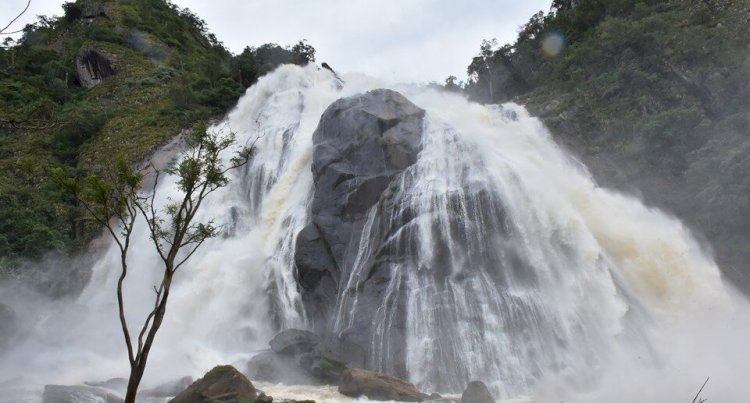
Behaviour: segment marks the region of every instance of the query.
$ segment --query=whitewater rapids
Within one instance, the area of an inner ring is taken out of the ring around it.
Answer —
[[[406,333],[408,378],[426,392],[460,393],[456,386],[477,378],[489,384],[498,398],[606,402],[689,401],[708,375],[712,378],[704,393],[714,401],[740,402],[750,393],[745,377],[750,371],[745,345],[749,327],[747,304],[724,283],[712,257],[677,219],[642,204],[641,200],[598,187],[586,169],[557,145],[543,125],[518,105],[484,106],[466,101],[463,97],[424,86],[392,86],[361,75],[346,75],[342,84],[330,72],[313,67],[282,66],[251,87],[224,121],[211,129],[235,132],[241,145],[256,142],[257,155],[245,169],[232,173],[230,185],[214,194],[201,209],[199,220],[213,219],[225,229],[222,235],[207,242],[177,276],[165,318],[151,354],[144,383],[146,387],[189,375],[197,378],[217,364],[235,364],[239,370],[280,329],[310,327],[294,276],[295,235],[307,224],[312,191],[312,135],[325,109],[335,100],[381,87],[393,87],[426,112],[422,149],[402,200],[421,214],[407,235],[416,238],[415,267],[407,267],[393,280],[406,283],[408,316]],[[30,332],[26,340],[0,358],[0,388],[34,401],[44,384],[79,384],[127,375],[127,361],[116,315],[115,290],[118,256],[113,246],[94,264],[92,281],[76,302],[52,304],[13,290],[0,289],[0,299],[25,314]],[[133,241],[126,295],[129,323],[140,323],[151,305],[160,265],[143,224]],[[438,284],[420,263],[436,260],[438,241],[449,250],[439,256],[461,282]],[[380,331],[372,339],[378,369],[387,370],[392,357],[378,347],[388,344],[388,315],[372,318]],[[347,295],[343,286],[333,330],[343,331],[351,315],[356,315],[356,295]],[[460,217],[468,244],[459,247],[448,226],[457,213],[447,207],[452,199],[462,200]],[[472,210],[472,194],[490,194],[502,210]],[[179,194],[171,177],[158,186],[159,206]],[[303,388],[320,401],[344,399],[328,389]],[[357,267],[351,267],[345,282],[356,281]],[[440,240],[430,228],[446,225]],[[373,247],[362,236],[363,257]],[[501,286],[494,279],[503,269]]]

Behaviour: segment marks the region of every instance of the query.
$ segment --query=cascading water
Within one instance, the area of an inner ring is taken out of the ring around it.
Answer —
[[[634,356],[647,368],[664,366],[663,342],[701,313],[737,315],[715,265],[678,221],[642,205],[638,200],[598,188],[583,167],[557,147],[541,124],[517,105],[481,106],[433,89],[406,86],[397,89],[425,112],[421,148],[417,160],[397,175],[387,194],[368,210],[358,238],[350,240],[356,252],[350,267],[343,267],[326,323],[315,323],[301,293],[295,269],[295,239],[310,221],[310,204],[314,193],[312,136],[326,108],[337,99],[384,86],[375,80],[351,74],[343,85],[327,71],[310,67],[283,66],[251,87],[227,119],[213,130],[233,130],[241,144],[256,143],[256,158],[202,207],[200,220],[214,219],[225,227],[225,234],[206,243],[177,277],[165,320],[150,358],[146,383],[157,383],[188,374],[197,376],[215,364],[245,362],[280,328],[317,328],[341,335],[365,314],[371,330],[366,348],[370,367],[388,372],[399,371],[426,391],[460,392],[469,380],[482,379],[502,397],[528,396],[540,390],[564,393],[607,381]],[[0,380],[37,387],[46,383],[76,383],[125,375],[126,361],[115,313],[116,252],[113,248],[96,263],[91,283],[76,303],[28,309],[29,337],[2,357]],[[133,245],[126,295],[130,322],[137,323],[150,306],[158,263],[143,225]],[[361,294],[372,264],[385,254],[399,257],[385,262],[388,273],[376,310],[364,303]],[[165,180],[158,188],[161,206],[177,190],[172,180]],[[4,289],[0,295],[17,309],[30,302]]]

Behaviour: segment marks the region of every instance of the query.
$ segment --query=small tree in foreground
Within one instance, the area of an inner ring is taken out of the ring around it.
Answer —
[[[218,230],[211,222],[196,222],[195,215],[209,194],[228,184],[227,173],[248,163],[253,151],[252,146],[240,148],[226,164],[220,157],[221,152],[235,147],[234,134],[222,135],[207,132],[205,125],[200,125],[187,140],[189,148],[174,165],[163,172],[178,176],[177,185],[182,194],[182,199],[172,199],[161,209],[154,205],[161,172],[153,169],[153,184],[150,191],[140,192],[146,174],[135,170],[123,159],[118,160],[106,175],[88,177],[83,180],[65,177],[61,170],[55,173],[59,180],[78,200],[91,217],[105,227],[116,243],[120,252],[120,274],[117,284],[117,296],[120,321],[129,358],[130,372],[125,402],[134,403],[155,336],[163,321],[174,275],[207,239],[216,235]],[[153,308],[147,316],[135,337],[126,319],[123,292],[123,285],[128,273],[128,256],[131,238],[139,215],[145,219],[154,246],[163,264],[163,273],[160,283],[154,286],[155,297]]]

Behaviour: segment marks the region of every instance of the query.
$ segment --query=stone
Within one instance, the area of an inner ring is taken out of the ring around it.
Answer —
[[[218,366],[209,371],[204,377],[193,383],[185,390],[169,402],[174,403],[206,403],[223,402],[227,403],[254,402],[257,397],[256,390],[251,382],[233,366],[225,365],[223,366]]]
[[[315,334],[307,330],[291,329],[287,329],[277,334],[269,343],[273,351],[280,354],[291,355],[302,353],[308,353],[313,351],[320,342],[320,338]]]
[[[113,56],[102,50],[90,47],[84,47],[79,52],[75,59],[75,65],[79,83],[86,88],[90,88],[99,84],[105,79],[114,75],[117,73]]]
[[[494,399],[487,387],[483,382],[479,381],[471,381],[468,385],[462,395],[461,399],[461,403],[495,403]]]
[[[414,402],[419,402],[427,399],[429,396],[419,391],[413,384],[398,378],[375,372],[356,368],[349,368],[343,372],[338,390],[342,394],[352,397],[356,397],[365,396],[370,399],[377,400],[388,400]]]
[[[295,249],[295,275],[301,290],[302,299],[312,323],[322,324],[329,323],[336,307],[340,281],[354,265],[361,236],[369,210],[385,202],[400,184],[404,172],[415,163],[422,148],[423,123],[425,112],[400,94],[391,90],[379,89],[362,94],[337,100],[325,111],[313,136],[313,157],[312,168],[314,184],[310,221],[297,235]],[[386,289],[392,274],[388,263],[404,257],[390,255],[391,251],[383,250],[384,255],[368,262],[364,272],[369,273],[358,290],[358,302],[362,308],[349,328],[343,331],[326,328],[314,329],[321,334],[331,334],[326,342],[343,343],[357,351],[357,356],[365,360],[357,366],[370,367],[368,361],[372,320],[378,308],[383,306]],[[401,307],[396,307],[391,332],[398,333],[404,319]],[[403,346],[394,345],[389,349],[393,354],[402,355]],[[401,365],[395,371],[396,375],[406,376],[405,366]],[[389,235],[383,232],[374,242]],[[397,335],[391,340],[405,340]]]
[[[261,392],[258,396],[255,403],[272,403],[273,401],[273,397],[269,396],[265,395],[267,394]]]
[[[123,397],[117,396],[105,389],[92,386],[86,386],[78,385],[74,386],[58,385],[46,385],[42,397],[42,403],[75,403],[88,402],[111,403],[122,403]]]
[[[327,384],[336,384],[340,381],[341,376],[348,366],[345,362],[329,357],[322,357],[314,360],[310,370],[315,378]]]
[[[316,383],[309,374],[300,365],[300,361],[299,357],[278,354],[273,351],[264,351],[250,358],[247,367],[248,375],[253,379],[267,382],[293,384],[312,384]]]

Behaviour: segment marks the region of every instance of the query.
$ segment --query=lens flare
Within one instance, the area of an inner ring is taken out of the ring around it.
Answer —
[[[552,57],[556,56],[561,53],[561,52],[565,46],[565,38],[563,34],[558,32],[554,32],[547,35],[542,42],[542,51],[544,55],[548,57]]]

